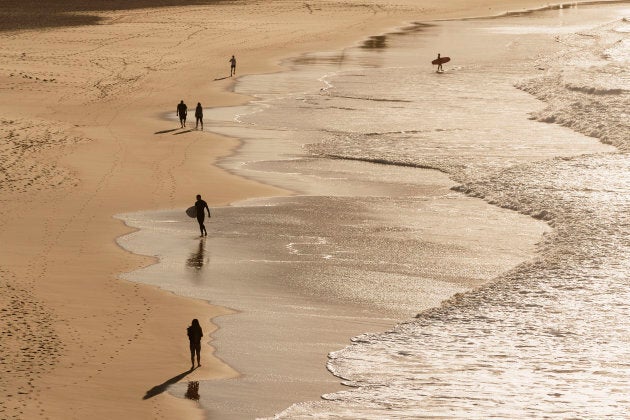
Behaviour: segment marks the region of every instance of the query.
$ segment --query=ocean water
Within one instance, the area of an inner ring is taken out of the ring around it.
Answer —
[[[192,241],[197,229],[179,210],[124,215],[125,222],[142,230],[118,240],[126,248],[160,258],[161,263],[131,274],[127,277],[243,312],[215,320],[221,328],[212,335],[218,356],[245,375],[233,381],[198,382],[199,403],[217,418],[249,418],[262,415],[280,418],[521,418],[544,417],[583,418],[625,418],[630,410],[629,388],[630,238],[629,84],[629,9],[626,3],[604,5],[572,6],[460,21],[410,23],[391,33],[376,35],[346,50],[311,53],[284,63],[291,71],[239,78],[234,90],[254,98],[247,106],[205,110],[208,129],[244,139],[237,153],[219,163],[229,171],[296,192],[289,197],[259,198],[214,209],[207,239]],[[319,363],[319,359],[300,359],[313,348],[328,354],[327,369],[336,376],[322,381],[323,399],[296,403],[291,384],[308,381],[296,367]],[[265,395],[284,397],[263,410],[242,397],[248,395]],[[452,58],[440,75],[430,63],[439,52]],[[328,340],[332,330],[358,334],[351,342]],[[172,387],[174,394],[184,397],[185,385]],[[247,363],[262,354],[270,363]],[[332,393],[339,381],[348,386]],[[536,241],[536,258],[528,259]]]
[[[242,78],[236,90],[256,96],[255,104],[234,112],[233,125],[217,129],[229,134],[248,126],[251,138],[268,138],[284,132],[282,157],[275,161],[254,146],[244,152],[249,159],[224,163],[229,169],[282,186],[307,189],[304,153],[315,157],[410,168],[435,168],[459,183],[453,190],[546,222],[553,228],[539,245],[536,258],[496,277],[490,284],[460,293],[432,310],[419,311],[418,315],[388,331],[358,335],[350,346],[330,353],[328,367],[349,389],[323,396],[323,400],[298,403],[277,414],[275,418],[523,418],[546,417],[579,418],[625,418],[630,412],[630,329],[630,159],[630,72],[630,10],[623,4],[556,8],[495,18],[410,25],[397,32],[373,37],[351,51],[311,54],[293,62],[294,70],[281,78],[274,75]],[[437,51],[453,57],[443,74],[435,74],[427,63]],[[421,269],[421,260],[406,275]],[[414,258],[404,254],[400,264]]]
[[[547,222],[553,228],[538,247],[537,258],[495,278],[490,284],[460,294],[386,332],[355,336],[352,345],[329,354],[328,369],[348,386],[348,390],[324,395],[322,400],[294,404],[275,418],[540,418],[627,418],[630,412],[630,202],[630,27],[628,7],[618,5],[557,9],[501,18],[438,23],[436,27],[415,26],[411,34],[386,36],[379,64],[335,71],[321,79],[325,85],[319,93],[267,101],[265,111],[239,117],[239,122],[259,125],[279,114],[296,126],[311,128],[304,146],[313,155],[443,171],[460,184],[454,190]],[[431,40],[445,52],[447,43],[459,40],[468,49],[462,61],[454,58],[438,76],[417,64],[413,48]],[[610,149],[589,150],[589,142],[615,145]],[[543,102],[534,107],[524,93]],[[324,135],[312,135],[323,130],[321,120],[327,121]],[[519,114],[529,106],[528,116]],[[471,43],[460,37],[465,32]]]

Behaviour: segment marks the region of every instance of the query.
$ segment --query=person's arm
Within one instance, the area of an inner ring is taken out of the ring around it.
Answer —
[[[210,210],[206,202],[206,208],[208,215],[208,217],[211,217]]]

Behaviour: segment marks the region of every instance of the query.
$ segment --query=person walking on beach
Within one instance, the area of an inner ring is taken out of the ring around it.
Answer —
[[[181,101],[177,106],[177,110],[175,114],[179,116],[181,127],[183,128],[185,127],[187,112],[187,107],[183,100],[181,100]]]
[[[198,103],[195,110],[196,124],[196,130],[198,127],[199,123],[201,123],[201,129],[203,132],[203,108],[201,104],[199,103]]]
[[[197,221],[198,221],[202,237],[207,236],[207,232],[204,224],[205,214],[205,210],[207,211],[208,217],[211,217],[210,211],[208,206],[206,202],[202,200],[201,195],[197,195],[195,204]]]
[[[194,363],[195,355],[196,353],[198,367],[201,366],[200,362],[201,340],[203,336],[203,332],[198,320],[197,319],[193,319],[190,326],[187,329],[187,333],[189,340],[190,345],[191,363],[191,370],[195,369],[194,368]]]
[[[231,58],[229,61],[231,66],[230,67],[230,77],[232,77],[236,72],[236,60],[234,55],[233,54]]]
[[[438,63],[437,72],[443,72],[442,62],[441,61],[441,56],[439,52],[437,58]]]

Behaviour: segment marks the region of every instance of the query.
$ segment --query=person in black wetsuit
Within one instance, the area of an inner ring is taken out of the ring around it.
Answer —
[[[203,332],[198,320],[197,319],[193,319],[190,326],[187,329],[187,333],[189,340],[190,345],[191,361],[191,370],[194,369],[194,363],[195,355],[196,353],[198,367],[201,366],[200,362],[201,340],[203,336]]]
[[[181,127],[183,128],[185,127],[187,112],[187,107],[183,100],[181,100],[181,101],[177,106],[177,110],[175,114],[179,116]]]
[[[443,72],[443,68],[441,60],[441,56],[439,52],[437,57],[438,63],[437,72]]]
[[[230,60],[228,60],[230,63],[230,77],[232,77],[236,72],[236,60],[234,55],[233,54]]]
[[[207,232],[204,224],[205,214],[205,210],[207,211],[208,217],[211,217],[210,211],[208,206],[206,202],[201,199],[201,194],[196,196],[197,201],[195,203],[196,211],[196,215],[199,225],[201,233],[201,236],[207,236]]]
[[[199,123],[201,123],[201,129],[203,132],[203,108],[201,104],[199,103],[198,103],[195,110],[196,124],[196,130],[198,127]]]

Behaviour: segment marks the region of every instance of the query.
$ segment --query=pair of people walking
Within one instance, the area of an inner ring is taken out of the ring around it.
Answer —
[[[179,118],[182,129],[186,127],[187,111],[187,106],[182,99],[178,105],[177,104],[176,114]],[[203,109],[202,105],[198,102],[195,111],[196,124],[195,129],[198,129],[199,125],[201,125],[201,130],[203,130]],[[232,57],[228,60],[230,64],[230,77],[236,74],[236,60],[233,54]]]
[[[177,105],[176,114],[179,118],[181,126],[181,128],[185,128],[186,126],[187,110],[187,106],[182,99],[181,102]],[[203,109],[202,105],[198,102],[197,107],[196,105],[195,112],[196,124],[195,129],[198,129],[199,124],[201,124],[201,130],[203,130]]]

